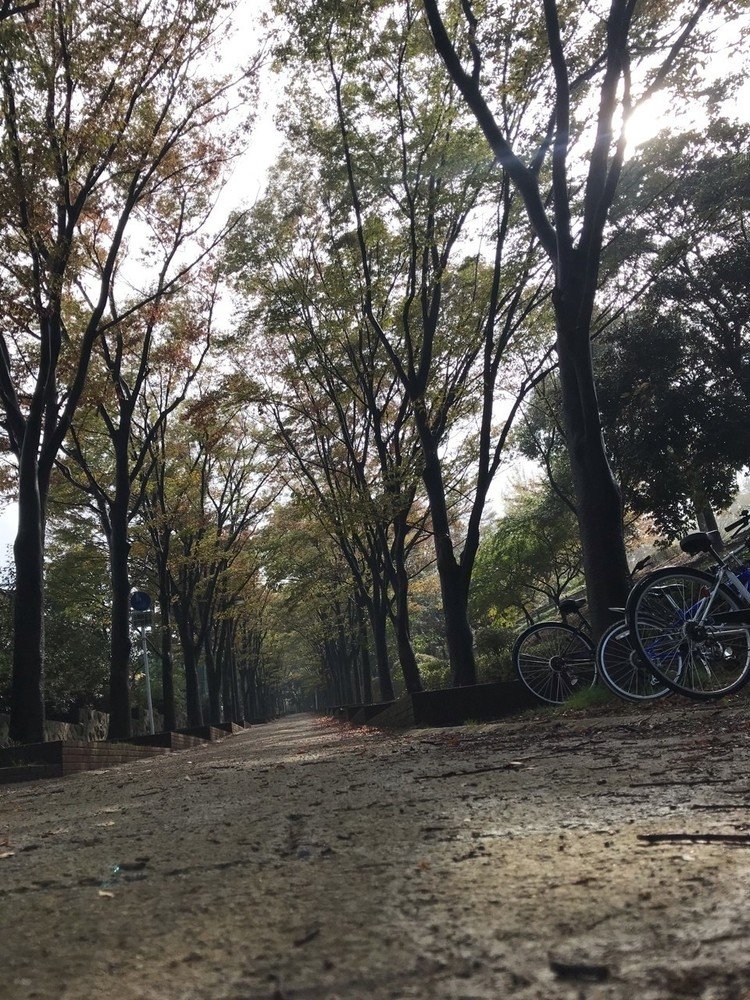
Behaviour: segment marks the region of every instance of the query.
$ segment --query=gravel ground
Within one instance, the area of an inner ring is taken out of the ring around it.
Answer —
[[[0,787],[0,994],[4,1000],[99,996],[121,1000],[282,1000],[286,998],[587,998],[746,1000],[750,997],[750,813],[750,724],[742,707],[727,704],[591,719],[550,719],[395,734],[350,729],[306,716],[291,717],[191,751],[64,779]]]

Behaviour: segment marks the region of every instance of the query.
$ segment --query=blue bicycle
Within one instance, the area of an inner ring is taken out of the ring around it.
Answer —
[[[690,567],[674,567],[658,570],[641,581],[632,591],[627,602],[626,617],[632,643],[640,659],[671,690],[697,700],[712,700],[734,693],[750,681],[750,567],[734,557],[725,560],[717,549],[717,539],[706,532],[695,532],[681,540],[681,548],[690,555],[711,554],[718,565],[713,573]],[[750,525],[750,512],[743,510],[741,518],[725,527],[734,537]]]

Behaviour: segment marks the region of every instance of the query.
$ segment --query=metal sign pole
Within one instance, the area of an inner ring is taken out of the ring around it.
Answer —
[[[153,735],[155,731],[151,686],[150,677],[148,652],[147,647],[145,621],[141,628],[142,644],[146,686],[149,732]]]
[[[153,735],[155,731],[148,654],[146,635],[146,625],[148,612],[152,610],[151,596],[146,591],[134,591],[130,596],[130,607],[137,614],[133,616],[133,622],[135,626],[140,615],[142,647],[146,686],[149,732]]]

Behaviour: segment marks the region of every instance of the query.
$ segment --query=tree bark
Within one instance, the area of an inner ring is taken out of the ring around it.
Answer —
[[[229,653],[226,645],[223,645],[220,660],[220,667],[222,698],[222,716],[221,721],[227,722],[236,721],[234,717],[235,715],[232,696],[232,679]]]
[[[476,666],[474,654],[474,636],[468,619],[468,586],[461,566],[456,558],[450,533],[450,525],[445,490],[439,458],[435,450],[430,433],[423,420],[418,420],[424,460],[422,476],[428,497],[433,525],[433,533],[438,573],[440,582],[446,641],[454,686],[468,686],[476,684]]]
[[[213,631],[210,627],[205,629],[204,652],[209,700],[209,721],[211,725],[218,725],[221,721],[221,672],[217,665],[213,645]]]
[[[409,581],[406,565],[405,546],[407,530],[407,515],[401,515],[394,522],[394,530],[395,536],[392,556],[394,572],[394,591],[396,607],[391,616],[394,628],[400,665],[403,673],[406,689],[410,694],[423,690],[418,665],[411,641],[408,598],[409,590]]]
[[[362,672],[363,694],[363,700],[365,704],[372,704],[373,697],[372,692],[371,666],[368,637],[363,603],[359,595],[356,599],[356,606],[358,619],[359,633],[359,650]]]
[[[23,742],[42,742],[44,738],[44,721],[45,715],[43,685],[44,677],[44,555],[46,489],[40,490],[37,466],[36,441],[30,441],[28,430],[19,462],[19,524],[14,546],[15,575],[13,668],[12,673],[10,739]]]
[[[373,636],[373,642],[377,668],[381,701],[394,701],[395,697],[390,668],[387,641],[387,614],[384,596],[376,585],[374,594],[370,604],[371,625]]]
[[[397,650],[407,692],[416,693],[423,690],[419,669],[412,645],[408,619],[399,613],[394,613],[393,620]]]
[[[623,534],[622,498],[608,462],[603,438],[591,356],[590,331],[593,296],[577,291],[570,278],[565,283],[559,282],[553,297],[557,324],[558,354],[564,428],[574,487],[586,583],[587,600],[594,637],[598,638],[613,620],[612,607],[623,607],[631,585]]]
[[[130,627],[130,585],[128,563],[130,546],[127,538],[128,506],[116,503],[111,507],[109,547],[112,595],[112,614],[110,644],[110,672],[109,685],[110,707],[109,739],[128,738],[131,734],[130,699],[130,654],[131,650]]]
[[[714,512],[710,504],[703,494],[696,494],[693,498],[693,503],[695,511],[697,525],[699,530],[709,533],[713,533],[714,537],[714,547],[719,551],[723,550],[724,544],[720,531],[719,525]]]
[[[232,640],[230,646],[230,670],[232,690],[232,721],[239,725],[244,725],[245,717],[243,701],[241,695],[239,677],[236,629],[233,626],[232,633]]]
[[[197,651],[192,637],[190,623],[184,611],[180,610],[176,615],[184,665],[186,692],[186,704],[189,727],[203,726],[203,717],[197,668]]]

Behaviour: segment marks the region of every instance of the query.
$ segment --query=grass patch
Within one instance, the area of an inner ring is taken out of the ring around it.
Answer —
[[[604,685],[596,684],[594,686],[580,690],[567,699],[562,707],[566,709],[580,710],[626,704]]]
[[[592,687],[586,688],[579,691],[560,705],[554,705],[540,702],[537,707],[527,709],[515,717],[520,720],[534,720],[553,719],[570,714],[579,714],[584,716],[589,713],[593,715],[604,713],[611,709],[629,710],[636,706],[619,698],[602,684],[597,684]]]

